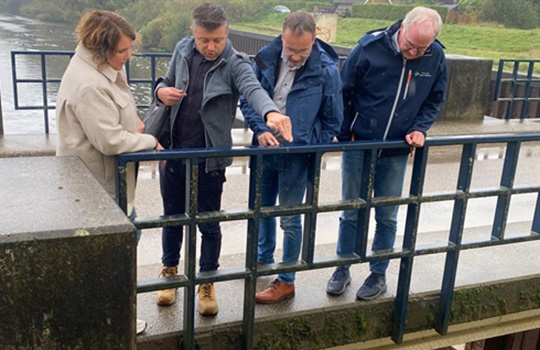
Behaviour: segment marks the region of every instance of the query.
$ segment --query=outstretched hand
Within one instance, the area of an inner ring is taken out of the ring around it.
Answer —
[[[266,116],[267,123],[266,124],[272,131],[277,129],[285,141],[289,142],[293,142],[292,129],[291,119],[287,116],[276,112],[269,112]]]

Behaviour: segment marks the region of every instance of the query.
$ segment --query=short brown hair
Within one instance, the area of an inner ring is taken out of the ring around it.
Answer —
[[[224,25],[228,27],[228,19],[227,15],[225,11],[221,6],[211,3],[203,3],[195,8],[193,15],[192,27],[198,26],[202,27],[208,31],[213,31],[220,27]]]
[[[283,24],[282,30],[283,32],[288,28],[293,34],[297,36],[301,35],[306,32],[312,34],[314,37],[316,34],[316,23],[312,15],[305,11],[301,10],[290,13],[286,18]]]
[[[82,43],[86,49],[90,50],[93,54],[93,59],[99,68],[106,64],[109,58],[113,56],[122,35],[129,36],[132,40],[136,40],[136,34],[134,29],[122,16],[110,11],[95,10],[84,14],[76,28],[77,40],[77,44]]]

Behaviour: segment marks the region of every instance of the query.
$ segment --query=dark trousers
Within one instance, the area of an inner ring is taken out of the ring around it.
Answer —
[[[164,215],[182,214],[186,212],[185,203],[187,194],[189,197],[189,183],[186,187],[186,166],[180,161],[167,161],[164,168],[160,167],[160,186],[164,209]],[[201,162],[199,166],[198,205],[198,212],[217,211],[221,210],[221,199],[224,183],[226,179],[224,170],[213,171],[209,173],[205,173],[205,164]],[[199,229],[202,234],[201,252],[199,261],[200,271],[214,271],[219,267],[219,258],[221,247],[222,234],[219,222],[198,224]],[[162,264],[169,267],[178,266],[183,237],[183,231],[182,226],[169,226],[162,229]]]

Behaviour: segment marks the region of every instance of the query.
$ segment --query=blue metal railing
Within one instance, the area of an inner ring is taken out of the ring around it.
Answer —
[[[44,116],[45,133],[49,134],[49,110],[55,109],[56,105],[49,105],[48,98],[49,97],[48,88],[49,84],[57,84],[61,82],[61,77],[48,78],[46,61],[48,57],[57,56],[73,56],[74,51],[11,51],[12,75],[15,110],[43,110]],[[40,60],[41,74],[41,78],[27,79],[22,79],[18,78],[17,69],[17,57],[20,56],[39,56]],[[134,84],[145,83],[154,86],[157,79],[156,74],[156,61],[160,58],[169,58],[173,55],[169,53],[142,53],[138,54],[134,54],[135,57],[150,58],[150,78],[144,79],[132,79],[130,73],[130,60],[126,64],[126,70],[129,84]],[[19,84],[37,84],[41,84],[42,96],[42,105],[22,106],[19,101]],[[149,104],[138,104],[137,108],[147,108]]]
[[[410,147],[401,141],[340,143],[327,145],[263,148],[252,147],[225,149],[175,150],[123,154],[117,157],[117,198],[120,206],[126,211],[126,171],[128,162],[167,160],[184,160],[186,164],[188,183],[197,184],[199,159],[215,157],[252,157],[247,210],[227,210],[216,212],[197,213],[197,186],[191,186],[186,214],[135,219],[134,223],[137,228],[144,229],[176,225],[187,226],[187,235],[184,274],[172,278],[138,281],[137,292],[142,293],[171,288],[184,287],[183,349],[195,349],[194,323],[195,285],[202,283],[244,279],[243,349],[252,349],[255,320],[255,290],[257,277],[293,271],[301,271],[388,259],[401,259],[391,338],[397,343],[401,343],[405,331],[413,261],[416,256],[445,253],[446,257],[441,289],[441,307],[435,329],[442,335],[446,334],[449,326],[456,274],[460,252],[464,250],[536,240],[540,240],[540,183],[519,186],[514,183],[520,148],[523,143],[540,141],[540,134],[514,134],[516,135],[440,137],[427,139],[424,147],[415,150],[409,196],[372,198],[375,166],[378,149]],[[195,273],[196,225],[210,221],[231,221],[248,220],[245,266],[209,272]],[[274,154],[293,154],[310,153],[306,202],[297,206],[261,206],[261,188],[262,160],[264,156]],[[294,263],[256,265],[257,238],[261,218],[283,216],[293,214],[304,214],[303,247],[300,260]],[[364,151],[361,198],[327,203],[319,203],[321,161],[326,152]],[[355,250],[353,254],[318,258],[314,258],[317,214],[341,211],[347,209],[359,209]],[[402,247],[390,251],[368,252],[368,231],[371,208],[389,205],[408,205]],[[455,145],[462,146],[456,191],[424,194],[423,189],[429,151],[438,147]],[[454,201],[450,231],[447,241],[427,244],[416,244],[420,212],[423,203]],[[500,143],[507,145],[499,187],[485,189],[470,189],[477,145]],[[463,240],[463,235],[468,199],[496,196],[497,202],[491,237],[487,239]],[[505,232],[508,210],[513,194],[538,194],[530,232],[507,238]]]
[[[510,119],[513,110],[514,102],[523,101],[519,115],[519,119],[526,119],[528,107],[530,106],[529,102],[534,101],[540,101],[540,78],[536,78],[533,76],[535,63],[540,64],[540,60],[526,60],[500,59],[495,86],[493,100],[499,102],[508,102],[506,109],[505,119]],[[509,93],[508,97],[500,97],[502,85],[506,81],[510,82]],[[512,64],[513,66],[511,76],[510,78],[504,78],[503,76],[505,64]],[[520,64],[528,64],[527,70],[527,74],[524,78],[519,75]],[[537,88],[538,94],[537,96],[531,96],[531,83],[539,83]],[[523,96],[517,97],[516,95],[518,84],[523,84],[524,82]]]
[[[55,105],[49,105],[48,99],[49,95],[48,88],[49,84],[60,84],[61,78],[59,77],[49,78],[47,72],[47,67],[46,62],[48,57],[55,56],[73,56],[74,51],[11,51],[12,75],[14,98],[15,110],[43,110],[44,116],[45,133],[49,134],[49,110],[57,108]],[[147,84],[151,87],[155,86],[157,79],[156,67],[157,59],[164,58],[168,58],[172,57],[172,53],[136,53],[134,58],[150,58],[149,78],[141,79],[132,78],[130,66],[134,63],[126,62],[126,69],[128,84]],[[17,69],[17,56],[26,56],[28,55],[40,57],[41,74],[41,78],[27,79],[18,78]],[[42,105],[22,106],[19,101],[19,84],[37,84],[41,84],[42,96]],[[148,108],[149,104],[142,104],[138,103],[137,106],[140,109]],[[344,61],[346,57],[340,57],[340,64]],[[250,60],[254,57],[250,55]]]

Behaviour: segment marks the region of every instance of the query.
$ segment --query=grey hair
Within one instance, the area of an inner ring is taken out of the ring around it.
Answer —
[[[221,6],[211,3],[203,3],[195,8],[192,19],[192,27],[200,26],[209,31],[213,31],[220,27],[224,25],[228,27],[229,24],[227,15],[225,11]]]
[[[297,36],[301,35],[305,32],[312,34],[314,37],[316,34],[316,24],[314,19],[312,15],[307,12],[303,10],[299,10],[291,13],[286,18],[283,24],[282,31],[283,32],[288,28],[293,34]]]
[[[438,12],[432,9],[424,7],[418,6],[413,9],[407,13],[403,21],[403,29],[405,33],[411,25],[418,23],[424,23],[428,25],[425,29],[428,33],[425,34],[431,34],[434,39],[439,35],[442,27],[442,20]]]

